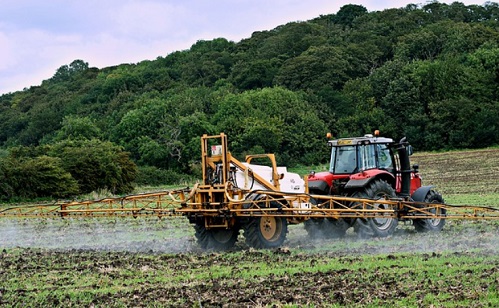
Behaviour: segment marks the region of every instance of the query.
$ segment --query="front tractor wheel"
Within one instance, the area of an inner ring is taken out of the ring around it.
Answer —
[[[416,232],[438,232],[442,230],[445,224],[445,219],[441,218],[429,218],[425,219],[414,219],[413,222]],[[424,200],[425,203],[438,203],[443,204],[444,202],[443,198],[437,191],[430,190],[426,196]],[[441,216],[445,216],[446,212],[446,209],[440,208],[433,208],[428,211]]]
[[[354,230],[362,237],[370,236],[381,237],[388,237],[394,233],[398,225],[398,219],[389,216],[385,217],[379,213],[376,218],[357,219],[355,223]],[[361,191],[355,194],[354,197],[376,200],[384,198],[391,198],[396,197],[396,193],[392,186],[385,181],[381,180],[374,180]],[[373,203],[367,208],[370,209],[389,210],[394,208],[391,205],[378,203]]]
[[[251,218],[244,227],[244,235],[246,239],[246,243],[251,247],[259,249],[274,248],[281,246],[286,238],[287,230],[287,219],[283,217],[269,216],[263,216]]]
[[[213,250],[227,250],[233,247],[236,243],[239,232],[239,228],[229,229],[206,229],[204,222],[199,222],[194,225],[195,231],[195,236],[199,245],[202,249]]]

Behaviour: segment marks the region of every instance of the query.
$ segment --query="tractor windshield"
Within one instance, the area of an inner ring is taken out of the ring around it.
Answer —
[[[332,147],[332,153],[331,160],[330,171],[335,174],[349,174],[354,173],[357,168],[357,163],[356,146],[342,146],[340,147]]]
[[[363,145],[336,146],[332,148],[330,171],[335,174],[351,174],[370,169],[379,168],[391,171],[393,167],[393,164],[389,149],[386,144],[367,144]]]

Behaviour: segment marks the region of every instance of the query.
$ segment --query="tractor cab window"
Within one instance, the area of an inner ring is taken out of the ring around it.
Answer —
[[[393,157],[389,147],[385,144],[359,144],[361,145],[337,146],[332,148],[330,171],[335,174],[352,174],[366,170],[378,168],[387,170],[387,171],[392,172],[394,167],[393,164]]]
[[[377,144],[378,165],[380,169],[384,169],[389,171],[393,171],[393,162],[390,150],[386,144]]]
[[[376,168],[376,162],[375,149],[373,144],[369,144],[367,145],[361,145],[358,147],[359,157],[359,164],[360,170],[366,170]]]
[[[350,174],[356,172],[357,167],[357,163],[356,146],[342,146],[340,147],[333,147],[332,150],[331,162],[330,171],[336,174]]]

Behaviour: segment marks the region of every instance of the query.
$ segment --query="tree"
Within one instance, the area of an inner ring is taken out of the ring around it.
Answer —
[[[55,82],[68,81],[71,77],[88,69],[89,68],[88,63],[83,61],[84,60],[75,60],[68,65],[64,65],[60,67],[59,67],[54,75],[51,79],[51,81]]]
[[[59,141],[67,139],[87,139],[100,138],[102,135],[101,130],[96,126],[95,121],[88,117],[66,116],[63,120],[61,129],[57,131],[53,140],[54,141]]]
[[[188,84],[194,86],[202,85],[205,86],[213,86],[218,79],[227,78],[229,75],[231,66],[233,65],[233,58],[232,51],[234,47],[234,43],[222,38],[218,38],[211,41],[199,41],[191,47],[190,53],[186,56],[186,60],[183,64],[183,68],[181,74],[183,80]]]
[[[380,104],[376,101],[371,83],[367,79],[361,79],[351,80],[345,85],[344,92],[346,99],[345,105],[349,104],[350,108],[343,110],[345,111],[332,132],[335,136],[344,137],[357,136],[361,136],[367,133],[371,133],[377,129],[381,131],[383,135],[396,137],[398,134],[395,121],[389,112],[387,112],[381,108]]]
[[[436,33],[428,29],[423,29],[418,32],[412,32],[400,38],[395,51],[395,56],[403,60],[431,60],[436,58],[441,52],[443,48],[443,37]]]
[[[321,26],[315,24],[303,22],[294,22],[281,26],[280,26],[273,30],[274,35],[267,37],[258,49],[259,56],[264,59],[270,59],[275,58],[284,60],[298,56],[312,46],[316,46],[323,45],[326,40],[325,34]]]
[[[305,89],[317,91],[325,87],[329,87],[335,89],[341,89],[343,85],[349,78],[348,73],[350,69],[349,57],[341,48],[328,46],[323,46],[319,47],[311,47],[310,49],[298,56],[290,59],[285,62],[280,69],[276,77],[276,84],[287,87],[292,90]]]
[[[295,163],[315,163],[328,159],[322,150],[325,150],[321,138],[327,131],[325,124],[318,116],[315,110],[310,108],[303,94],[298,93],[279,87],[249,91],[239,94],[228,95],[220,102],[218,110],[213,119],[218,131],[225,132],[229,137],[232,151],[236,156],[245,153],[252,147],[258,146],[268,153],[276,152],[279,163],[287,165]]]
[[[137,171],[136,165],[129,158],[128,153],[124,152],[121,148],[107,141],[101,141],[97,139],[91,139],[89,140],[81,139],[79,140],[63,140],[53,145],[48,152],[51,156],[59,158],[62,162],[63,168],[68,171],[77,182],[81,193],[87,193],[103,189],[107,189],[113,193],[130,193],[133,189],[133,184]]]
[[[260,59],[254,60],[247,59],[237,62],[232,69],[230,79],[234,84],[237,87],[242,90],[259,89],[257,88],[271,87],[275,76],[281,63],[279,60],[275,59],[267,60],[269,59]]]
[[[333,20],[335,23],[343,25],[345,27],[351,27],[355,19],[362,15],[367,14],[367,9],[363,6],[361,5],[349,4],[341,7],[340,9],[333,18]]]
[[[187,127],[183,126],[181,122],[184,116],[178,114],[172,105],[176,100],[172,101],[158,98],[146,102],[142,107],[129,111],[115,128],[113,135],[113,139],[130,151],[135,159],[143,164],[165,168],[169,168],[183,170],[187,169],[188,161],[182,160],[186,143],[194,136],[186,136],[182,130],[193,131]],[[208,123],[200,118],[200,122],[202,127]],[[201,114],[193,111],[193,114]],[[200,126],[196,124],[193,128]]]

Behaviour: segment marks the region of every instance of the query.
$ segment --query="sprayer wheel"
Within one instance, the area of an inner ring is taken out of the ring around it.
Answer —
[[[202,249],[213,250],[227,250],[233,247],[237,240],[239,233],[239,228],[229,229],[206,229],[204,222],[199,222],[194,225],[195,231],[195,236],[199,245]]]
[[[251,247],[259,249],[262,248],[275,248],[281,246],[286,238],[287,230],[287,221],[285,217],[267,216],[262,216],[260,217],[255,217],[250,219],[244,227],[244,235],[246,239],[246,243]]]
[[[430,218],[426,219],[414,219],[413,222],[416,232],[438,232],[442,230],[445,224],[445,219],[437,218]],[[431,189],[426,196],[424,200],[425,203],[444,203],[443,197],[437,192]],[[446,213],[446,209],[440,208],[434,208],[429,210],[430,212],[438,214],[445,215]]]

